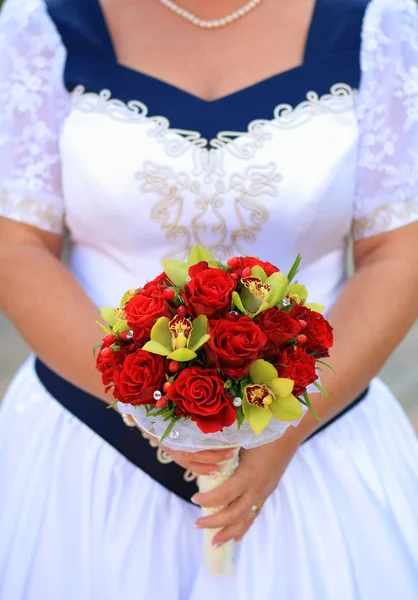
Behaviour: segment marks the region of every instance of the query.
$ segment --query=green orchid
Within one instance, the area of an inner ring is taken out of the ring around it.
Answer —
[[[184,288],[184,287],[188,280],[188,274],[189,268],[203,261],[208,263],[209,267],[224,268],[222,264],[215,260],[211,253],[203,247],[196,244],[191,250],[187,261],[185,262],[177,260],[167,260],[163,261],[163,267],[166,274],[173,284],[179,288]]]
[[[98,324],[106,334],[111,333],[119,334],[123,331],[128,331],[130,328],[126,320],[126,316],[124,308],[126,304],[135,294],[137,290],[131,290],[127,291],[122,297],[119,308],[103,308],[100,312],[102,319],[110,326],[107,328],[97,321]]]
[[[157,320],[151,331],[150,341],[145,344],[142,349],[152,353],[167,357],[172,360],[180,362],[186,362],[192,360],[197,356],[196,351],[206,343],[211,337],[207,332],[208,328],[208,321],[206,316],[201,315],[192,321],[184,317],[177,315],[171,320],[166,317],[162,317]]]
[[[289,285],[287,276],[280,272],[276,272],[268,277],[263,269],[259,266],[254,266],[251,272],[251,276],[241,279],[242,288],[240,293],[234,291],[232,297],[235,305],[242,313],[253,317],[266,310],[280,304],[283,299],[286,295]]]
[[[269,425],[272,415],[279,420],[287,422],[294,421],[302,417],[303,413],[301,403],[292,393],[294,386],[293,380],[278,377],[278,373],[275,367],[271,364],[263,360],[256,360],[250,367],[249,374],[252,382],[244,387],[243,394],[243,408],[244,414],[255,434],[258,435]]]
[[[307,303],[308,293],[307,289],[303,284],[295,283],[290,285],[287,292],[286,297],[289,300],[293,303],[300,304],[316,312],[322,313],[325,308],[324,306],[316,303]]]

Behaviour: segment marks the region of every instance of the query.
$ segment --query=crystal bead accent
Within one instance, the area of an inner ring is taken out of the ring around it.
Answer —
[[[126,338],[129,339],[133,339],[133,337],[134,335],[132,330],[129,330],[126,335]]]
[[[282,303],[283,307],[287,307],[290,306],[290,301],[285,298],[282,301]]]
[[[161,399],[162,398],[162,394],[161,391],[157,390],[156,390],[153,395],[154,400],[157,401]]]
[[[176,430],[174,429],[170,432],[169,437],[172,439],[177,439],[179,436],[179,432]]]
[[[233,405],[237,408],[241,407],[242,405],[242,398],[238,397],[235,397],[233,401]]]
[[[172,0],[160,0],[161,4],[174,13],[200,28],[207,29],[214,29],[224,27],[229,24],[244,16],[257,7],[263,0],[251,0],[241,8],[222,18],[213,20],[205,20],[201,19],[192,13],[178,5],[177,3]]]

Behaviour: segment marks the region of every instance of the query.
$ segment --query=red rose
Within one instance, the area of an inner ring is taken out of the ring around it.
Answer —
[[[117,366],[122,364],[126,353],[125,347],[122,346],[119,351],[115,352],[108,347],[111,345],[104,342],[101,349],[98,354],[96,360],[96,369],[101,373],[103,386],[106,386],[105,391],[106,392],[112,387],[114,376],[114,372]],[[103,349],[107,349],[111,352],[106,351],[102,352]]]
[[[181,417],[190,417],[203,433],[215,433],[234,424],[236,418],[236,414],[231,396],[224,387],[224,382],[219,377],[216,370],[206,369],[199,367],[190,367],[183,370],[173,384],[167,389],[167,397],[176,404],[176,414]]]
[[[145,404],[156,404],[153,395],[156,390],[161,390],[165,380],[165,360],[160,356],[139,349],[135,352],[126,356],[123,365],[116,367],[114,373],[114,382],[115,386],[114,395],[118,400],[126,404],[138,405]]]
[[[162,286],[164,287],[171,284],[165,272],[163,272],[160,274],[152,280],[148,282],[144,285],[143,289],[148,289],[149,287]]]
[[[315,358],[311,355],[307,354],[299,344],[295,349],[292,345],[284,348],[274,365],[278,371],[279,377],[291,379],[295,382],[293,393],[296,397],[302,395],[306,390],[307,386],[317,380],[318,376],[315,369]]]
[[[297,336],[301,332],[301,327],[298,322],[287,313],[276,308],[270,308],[259,315],[256,319],[257,324],[265,334],[267,339],[267,343],[263,351],[263,358],[268,359],[275,358],[279,353],[284,344]]]
[[[133,330],[135,342],[142,344],[149,340],[150,332],[157,319],[163,316],[171,318],[172,314],[164,297],[162,285],[155,285],[150,282],[147,286],[134,295],[125,306],[126,319],[130,328]]]
[[[305,348],[308,353],[312,353],[318,358],[329,357],[329,350],[333,344],[333,329],[325,318],[319,313],[311,310],[303,306],[297,305],[292,307],[290,314],[293,318],[303,320],[307,323],[307,327],[303,329],[302,333],[308,338],[304,345]]]
[[[267,276],[271,275],[275,272],[279,272],[279,269],[269,262],[262,261],[257,258],[253,257],[234,257],[229,260],[227,264],[230,269],[240,278],[243,270],[248,267],[251,268],[255,266],[259,266],[263,269]]]
[[[197,269],[192,272],[196,273],[186,285],[184,289],[184,300],[190,315],[194,318],[202,314],[210,318],[224,312],[231,307],[232,293],[236,286],[236,281],[232,278],[230,273],[218,268],[205,268],[201,270]],[[203,264],[199,263],[200,267]]]
[[[244,316],[234,317],[233,316],[223,319],[209,321],[209,332],[211,337],[204,347],[209,366],[219,368],[226,377],[230,377],[235,380],[240,378],[247,374],[250,366],[254,360],[260,357],[263,350],[266,344],[266,336],[257,324],[249,316]]]

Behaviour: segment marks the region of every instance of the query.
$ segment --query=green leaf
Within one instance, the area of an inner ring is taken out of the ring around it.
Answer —
[[[305,403],[312,415],[319,421],[321,421],[322,420],[317,413],[313,407],[308,394],[307,392],[304,392],[303,396],[305,400]]]
[[[201,315],[192,321],[192,332],[189,341],[189,349],[195,350],[202,345],[207,341],[207,339],[202,343],[196,347],[196,345],[203,337],[207,335],[208,327],[208,320],[205,315]]]
[[[172,334],[169,328],[170,319],[166,317],[160,317],[156,322],[152,328],[150,336],[151,340],[157,342],[168,349],[172,349]]]
[[[287,277],[289,282],[291,282],[294,278],[298,272],[299,268],[302,258],[300,254],[298,254],[289,272]]]
[[[96,360],[96,351],[100,348],[102,347],[102,343],[98,343],[93,346],[93,356]]]
[[[284,378],[276,378],[268,383],[268,386],[276,396],[283,398],[287,398],[290,394],[291,396],[294,386],[294,381],[290,379]]]
[[[235,290],[232,294],[232,299],[235,306],[239,311],[245,315],[249,315],[250,314],[246,309],[243,304],[240,296]]]
[[[313,384],[320,393],[326,398],[328,397],[328,394],[322,386],[318,381],[314,381]]]
[[[200,262],[205,261],[209,263],[212,262],[216,262],[214,258],[210,252],[205,248],[199,245],[195,245],[191,250],[188,258],[187,265],[192,266]]]
[[[256,266],[252,267],[252,276],[255,277],[259,278],[262,282],[263,283],[267,280],[267,276],[265,272],[260,265],[254,265]]]
[[[175,425],[176,421],[177,423],[178,418],[173,418],[173,419],[168,426],[160,439],[160,443],[164,443],[163,442],[168,436],[172,430]]]
[[[245,419],[244,411],[242,406],[236,408],[237,424],[238,429],[240,429]]]
[[[188,268],[187,263],[181,261],[175,260],[164,260],[163,263],[163,267],[166,274],[173,284],[179,288],[183,288],[186,282],[188,275]]]
[[[171,348],[168,348],[159,343],[155,341],[149,341],[144,345],[142,349],[151,353],[163,356],[167,356],[171,353]]]
[[[193,360],[197,356],[195,352],[187,348],[180,348],[171,353],[167,355],[169,359],[179,362],[187,362]]]
[[[252,429],[256,435],[259,435],[268,425],[271,419],[271,411],[267,408],[262,408],[252,405],[248,405],[248,411],[247,418]]]
[[[319,359],[316,359],[316,361],[317,363],[322,365],[328,368],[332,371],[335,376],[336,374],[336,373],[334,369],[333,369],[331,365],[324,361]]]
[[[116,400],[110,404],[107,405],[106,409],[110,409],[115,408],[118,403],[118,400]]]
[[[300,403],[296,397],[291,394],[285,398],[280,398],[279,396],[275,396],[273,402],[269,407],[274,416],[279,420],[286,422],[291,422],[301,418],[303,415],[303,411]]]
[[[300,298],[305,301],[306,300],[308,296],[308,292],[306,286],[305,286],[301,284],[295,283],[291,285],[290,285],[287,293],[289,296],[295,294]]]
[[[274,366],[266,361],[259,359],[252,363],[249,370],[249,374],[253,383],[258,384],[265,384],[273,380],[278,378],[278,373]]]
[[[321,313],[325,310],[325,306],[320,304],[312,303],[307,303],[305,306],[311,310],[315,312]]]
[[[115,309],[113,308],[102,308],[100,312],[101,316],[106,323],[112,327],[113,327],[118,320]]]
[[[224,388],[226,389],[230,389],[233,385],[233,383],[231,379],[228,379],[224,384]]]
[[[105,326],[98,321],[95,321],[95,322],[102,330],[105,334],[111,334],[112,332],[113,331],[109,328]]]
[[[116,324],[113,327],[113,331],[116,335],[117,334],[123,331],[129,331],[130,329],[129,325],[128,324],[125,320],[118,320]]]

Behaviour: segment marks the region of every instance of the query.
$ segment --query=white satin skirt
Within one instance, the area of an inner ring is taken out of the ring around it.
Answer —
[[[0,415],[0,600],[417,600],[418,594],[418,446],[416,436],[396,400],[380,381],[374,381],[367,399],[326,430],[301,447],[281,481],[237,551],[235,574],[226,578],[211,578],[202,567],[201,532],[193,528],[200,510],[172,494],[131,463],[68,412],[44,390],[36,378],[31,358],[18,372],[2,404]]]

